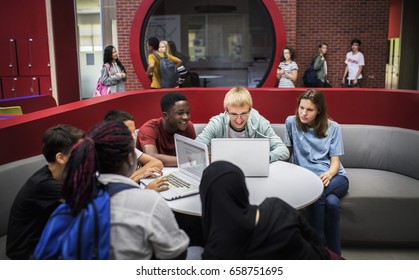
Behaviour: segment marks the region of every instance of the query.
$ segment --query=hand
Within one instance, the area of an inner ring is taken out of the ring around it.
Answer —
[[[356,77],[353,81],[353,85],[357,85],[358,82]]]
[[[325,188],[329,185],[330,181],[331,180],[333,176],[331,176],[329,172],[326,172],[320,175],[320,179],[321,179]]]
[[[345,78],[342,78],[342,83],[341,81],[342,85],[345,85]]]
[[[146,178],[150,177],[155,178],[162,176],[163,174],[162,170],[156,167],[150,167],[149,169],[148,167],[144,174],[144,177],[142,178]]]
[[[158,192],[164,191],[168,189],[168,179],[163,177],[152,181],[152,182],[149,183],[145,189],[149,189],[154,190]]]

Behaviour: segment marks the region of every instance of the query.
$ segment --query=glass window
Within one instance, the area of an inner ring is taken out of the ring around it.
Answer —
[[[270,16],[261,0],[246,0],[240,1],[230,0],[216,1],[182,0],[176,1],[156,0],[151,8],[144,21],[145,31],[141,41],[145,42],[148,37],[156,37],[160,40],[173,41],[180,57],[188,71],[198,73],[200,80],[200,86],[209,87],[232,87],[238,85],[249,87],[260,87],[267,75],[274,57],[274,30]],[[144,65],[147,65],[146,59],[147,55],[144,48],[142,57]]]

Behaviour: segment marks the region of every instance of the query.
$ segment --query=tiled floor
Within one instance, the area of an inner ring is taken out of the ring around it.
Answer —
[[[354,247],[342,247],[342,255],[345,259],[350,260],[419,260],[419,248],[376,248]]]

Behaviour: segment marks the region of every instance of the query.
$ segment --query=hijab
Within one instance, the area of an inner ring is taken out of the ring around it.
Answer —
[[[200,186],[200,194],[202,205],[202,217],[204,238],[206,243],[203,255],[203,259],[242,259],[245,255],[247,243],[255,230],[255,223],[257,206],[250,205],[249,200],[249,193],[247,189],[243,172],[236,166],[228,162],[222,161],[217,161],[208,166],[203,173]]]

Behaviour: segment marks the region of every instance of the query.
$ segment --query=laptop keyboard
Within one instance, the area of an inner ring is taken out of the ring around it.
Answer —
[[[180,193],[189,191],[189,190],[194,187],[189,183],[188,183],[172,174],[169,174],[165,176],[168,180],[170,185],[174,187],[176,191],[180,192]]]

